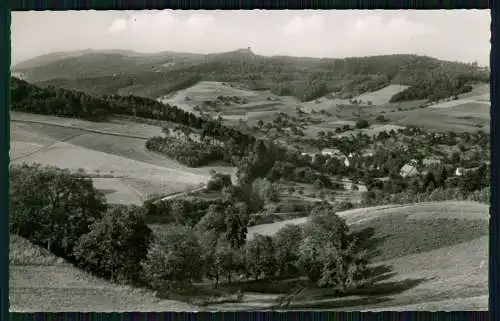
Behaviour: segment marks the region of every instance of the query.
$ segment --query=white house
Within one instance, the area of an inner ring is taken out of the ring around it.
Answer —
[[[455,176],[463,176],[464,172],[464,168],[462,167],[457,167],[455,171]]]
[[[345,157],[344,155],[344,166],[348,167],[350,166],[350,162],[349,157]]]
[[[422,164],[425,166],[439,165],[442,162],[441,159],[440,159],[436,157],[427,157],[422,160]]]

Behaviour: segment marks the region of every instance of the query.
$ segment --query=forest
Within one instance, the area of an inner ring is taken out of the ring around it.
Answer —
[[[394,102],[414,98],[431,100],[444,95],[448,97],[467,90],[470,82],[489,82],[489,72],[480,68],[475,64],[442,61],[431,57],[412,55],[391,55],[337,59],[326,59],[283,57],[268,57],[256,55],[246,49],[231,52],[208,55],[175,56],[170,53],[164,57],[159,56],[129,57],[118,54],[96,54],[66,59],[36,67],[18,69],[34,81],[45,87],[52,85],[95,93],[111,93],[125,95],[131,94],[155,99],[181,89],[188,87],[201,80],[225,82],[237,82],[252,90],[269,90],[276,95],[291,95],[302,101],[311,101],[332,92],[340,97],[349,98],[354,97],[365,92],[378,90],[390,84],[406,85],[411,87],[407,93],[394,98]],[[439,78],[439,90],[420,85],[424,83],[432,83]],[[75,65],[81,72],[77,75],[68,73],[64,70],[75,70]],[[173,64],[167,69],[161,70],[164,63]],[[459,85],[447,85],[458,81]],[[103,61],[109,62],[103,67]]]

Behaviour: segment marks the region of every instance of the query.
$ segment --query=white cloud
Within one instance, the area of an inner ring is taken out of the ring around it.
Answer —
[[[282,29],[283,32],[288,35],[293,36],[303,35],[317,31],[321,31],[324,27],[324,20],[322,16],[316,14],[308,17],[295,16],[284,25]]]
[[[357,19],[350,31],[352,36],[363,38],[368,35],[369,37],[376,36],[380,38],[388,39],[396,36],[398,37],[402,36],[407,37],[426,34],[430,32],[429,27],[425,24],[412,21],[404,17],[395,17],[388,19],[384,19],[380,16],[365,16]]]
[[[185,25],[192,28],[204,28],[213,26],[213,25],[215,21],[214,17],[210,15],[194,14],[188,17],[185,22]]]
[[[117,19],[115,20],[114,20],[108,30],[110,33],[114,33],[122,31],[127,28],[127,20],[123,19]]]
[[[114,33],[127,29],[139,31],[165,31],[174,28],[196,34],[201,32],[207,28],[212,27],[215,21],[214,16],[197,13],[187,15],[181,15],[177,14],[171,10],[156,10],[154,11],[143,11],[130,13],[127,19],[122,18],[114,20],[108,30]]]

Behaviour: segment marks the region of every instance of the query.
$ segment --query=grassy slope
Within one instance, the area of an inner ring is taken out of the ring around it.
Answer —
[[[10,310],[14,312],[92,312],[161,311],[197,311],[197,307],[181,302],[169,300],[159,300],[151,292],[126,286],[118,286],[90,275],[79,270],[48,252],[15,235],[10,235],[10,287],[9,292]]]
[[[458,100],[445,101],[439,102],[423,109],[418,108],[413,110],[404,111],[389,112],[383,115],[392,123],[404,126],[418,126],[427,129],[437,131],[476,131],[480,129],[489,133],[490,127],[490,113],[489,90],[489,85],[480,85],[476,85],[472,92],[460,95]]]
[[[340,298],[331,296],[327,290],[306,292],[298,297],[291,308],[298,309],[302,308],[352,310],[433,310],[452,309],[456,310],[487,309],[488,277],[488,206],[472,202],[454,202],[450,201],[405,205],[383,206],[345,211],[338,214],[354,227],[374,227],[380,243],[381,255],[377,258],[378,263],[391,267],[391,271],[381,276],[378,284],[365,292],[356,293]],[[288,223],[301,224],[306,220],[303,218],[249,228],[249,238],[253,233],[272,234]]]
[[[361,100],[364,105],[369,101],[374,105],[380,105],[388,103],[391,97],[409,87],[408,86],[398,85],[389,85],[376,91],[364,93],[354,99]]]
[[[228,84],[214,81],[202,81],[190,87],[176,92],[176,93],[159,98],[160,101],[176,106],[185,110],[196,114],[197,112],[193,110],[193,106],[201,106],[204,111],[213,116],[219,114],[224,118],[250,120],[254,118],[258,120],[261,115],[269,116],[269,113],[283,111],[298,103],[296,99],[292,97],[280,97],[278,101],[269,101],[268,98],[277,99],[278,97],[272,94],[268,91],[255,91],[233,87]],[[218,106],[217,110],[208,110],[203,107],[203,102],[207,100],[215,100],[218,95],[227,96],[233,96],[246,99],[249,103],[240,105],[234,104],[227,106],[222,105]]]
[[[73,169],[84,168],[88,172],[94,172],[98,170],[101,174],[110,174],[116,177],[126,177],[130,179],[117,179],[109,181],[99,180],[98,186],[106,190],[116,190],[116,193],[108,193],[108,199],[119,202],[120,196],[116,194],[129,195],[128,202],[137,203],[137,191],[141,194],[149,194],[160,191],[167,193],[184,190],[207,180],[209,168],[203,168],[191,169],[158,154],[147,151],[144,146],[144,139],[126,137],[89,132],[83,129],[103,130],[119,134],[125,132],[152,136],[153,132],[162,132],[159,128],[141,124],[125,123],[95,123],[71,120],[55,117],[13,113],[13,119],[36,120],[42,123],[25,123],[13,122],[11,129],[11,155],[13,163],[33,162]],[[67,124],[81,129],[51,126],[55,124]],[[219,171],[231,172],[232,168],[214,168]]]

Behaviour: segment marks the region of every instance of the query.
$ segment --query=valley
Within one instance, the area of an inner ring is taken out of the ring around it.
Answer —
[[[25,79],[13,79],[10,150],[15,204],[11,234],[11,311],[91,311],[314,310],[370,311],[385,310],[486,310],[488,306],[488,239],[490,90],[484,75],[469,65],[410,55],[382,56],[334,60],[264,57],[242,49],[232,52],[209,55],[171,53],[153,56],[124,53],[68,53],[36,58],[12,68]],[[61,217],[77,222],[72,232],[58,229]],[[439,66],[442,73],[433,80],[420,75]],[[84,207],[78,197],[91,204],[92,220],[86,221]],[[37,225],[41,231],[56,231],[54,238],[30,228]],[[42,209],[30,208],[34,192]],[[419,83],[435,81],[434,85],[421,92]],[[338,249],[336,236],[350,246]],[[60,212],[63,205],[72,210]],[[336,259],[349,261],[344,266]]]

